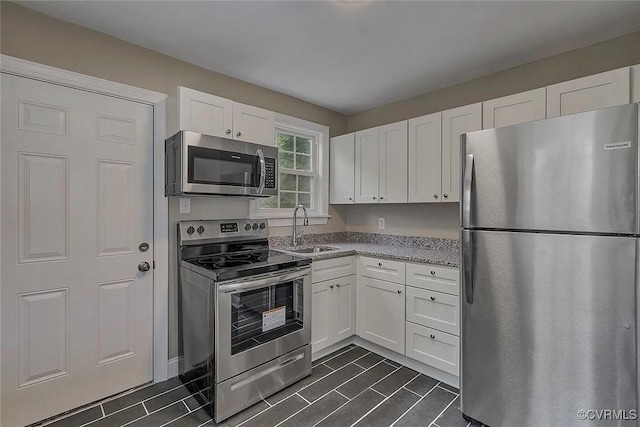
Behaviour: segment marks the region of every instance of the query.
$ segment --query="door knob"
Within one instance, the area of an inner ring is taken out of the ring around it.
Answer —
[[[150,265],[149,263],[145,261],[138,264],[138,270],[141,272],[146,272],[150,270]]]

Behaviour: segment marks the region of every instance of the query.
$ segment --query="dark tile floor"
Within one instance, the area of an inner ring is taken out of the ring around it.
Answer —
[[[464,427],[468,426],[460,414],[458,390],[357,346],[351,345],[313,363],[313,371],[310,376],[254,405],[224,422],[221,427],[292,427],[405,426]],[[148,386],[105,402],[45,425],[59,427],[140,427],[183,427],[216,426],[201,405],[202,397],[191,394],[176,377],[165,382]]]

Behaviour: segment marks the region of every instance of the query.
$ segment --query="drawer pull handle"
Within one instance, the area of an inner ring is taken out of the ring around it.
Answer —
[[[397,290],[397,293],[400,294],[403,292],[401,290]]]
[[[430,274],[433,275],[435,275],[437,273],[433,270],[431,270]]]
[[[431,334],[433,335],[430,335],[431,340],[432,339],[435,339],[435,335]]]
[[[432,296],[429,298],[433,301],[434,301],[437,299],[433,296]]]
[[[378,266],[381,267],[382,267],[382,263],[378,263]]]

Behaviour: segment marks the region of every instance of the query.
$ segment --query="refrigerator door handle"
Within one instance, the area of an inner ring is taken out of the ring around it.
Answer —
[[[468,228],[471,226],[472,202],[472,188],[473,178],[474,158],[473,154],[468,154],[466,157],[463,181],[462,210],[462,228]]]
[[[473,304],[474,294],[474,285],[473,281],[474,263],[474,256],[473,252],[474,242],[474,236],[473,231],[467,230],[462,230],[463,277],[464,285],[464,290],[466,298],[466,302],[469,304]]]

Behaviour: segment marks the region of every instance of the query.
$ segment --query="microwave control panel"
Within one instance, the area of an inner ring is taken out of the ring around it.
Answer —
[[[276,188],[276,159],[272,158],[265,158],[265,188]]]

